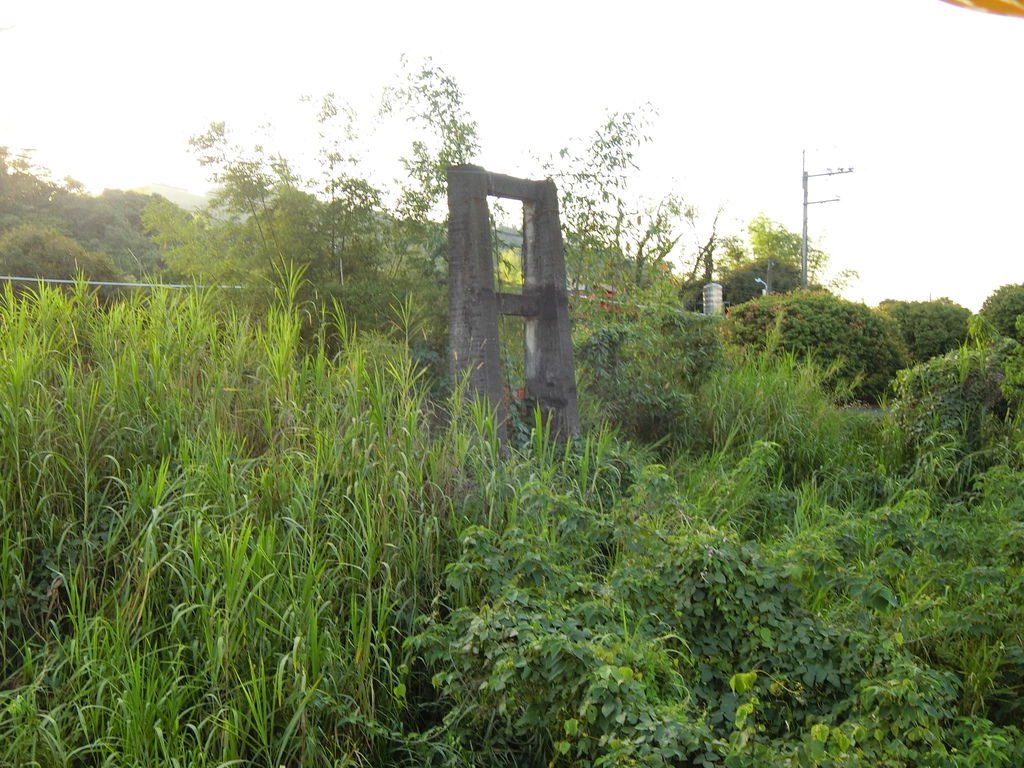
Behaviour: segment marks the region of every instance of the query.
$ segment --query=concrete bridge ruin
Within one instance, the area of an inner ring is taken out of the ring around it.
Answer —
[[[577,434],[580,430],[563,245],[555,182],[527,180],[489,172],[477,166],[465,165],[448,169],[449,307],[450,365],[454,381],[468,376],[469,395],[485,399],[496,413],[503,441],[508,408],[502,374],[499,341],[499,315],[520,316],[525,322],[525,386],[527,397],[534,399],[553,434],[565,439]],[[523,208],[523,294],[500,293],[496,290],[488,196],[521,201]]]

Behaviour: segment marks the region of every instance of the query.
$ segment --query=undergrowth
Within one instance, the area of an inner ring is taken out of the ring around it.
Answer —
[[[840,409],[819,385],[821,374],[788,356],[715,354],[680,402],[675,434],[655,452],[601,430],[559,445],[536,420],[518,445],[502,447],[490,412],[456,394],[441,403],[408,352],[410,332],[355,336],[340,312],[305,315],[292,281],[262,323],[231,314],[214,293],[154,291],[101,307],[85,288],[0,296],[0,764],[25,766],[615,765],[983,766],[1024,764],[1020,723],[1023,534],[1021,444],[1011,423],[1002,431],[1003,457],[961,490],[940,483],[942,454],[924,463],[878,415]]]

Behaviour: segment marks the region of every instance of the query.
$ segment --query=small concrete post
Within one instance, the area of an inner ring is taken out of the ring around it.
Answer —
[[[535,399],[552,432],[562,440],[577,434],[580,430],[564,257],[556,188],[552,181],[531,181],[490,173],[476,166],[457,166],[448,170],[449,198],[449,324],[452,374],[457,378],[468,372],[471,394],[485,397],[498,415],[504,439],[504,422],[507,417],[498,344],[498,314],[519,315],[525,320],[525,380],[527,395]],[[522,201],[524,214],[523,270],[524,280],[523,295],[500,294],[495,291],[487,202],[488,195]]]

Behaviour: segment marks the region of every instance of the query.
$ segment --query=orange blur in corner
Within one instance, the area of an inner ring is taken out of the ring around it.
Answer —
[[[969,9],[989,12],[998,14],[1024,17],[1024,0],[944,0],[946,2]]]

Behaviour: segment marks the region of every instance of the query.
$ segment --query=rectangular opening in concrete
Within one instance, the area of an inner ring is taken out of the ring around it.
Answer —
[[[522,296],[524,287],[523,258],[524,233],[522,227],[523,215],[522,204],[513,200],[496,200],[489,205],[493,222],[492,247],[494,253],[495,289],[499,295]],[[511,407],[525,400],[525,319],[520,316],[499,314],[499,343],[505,395]]]

